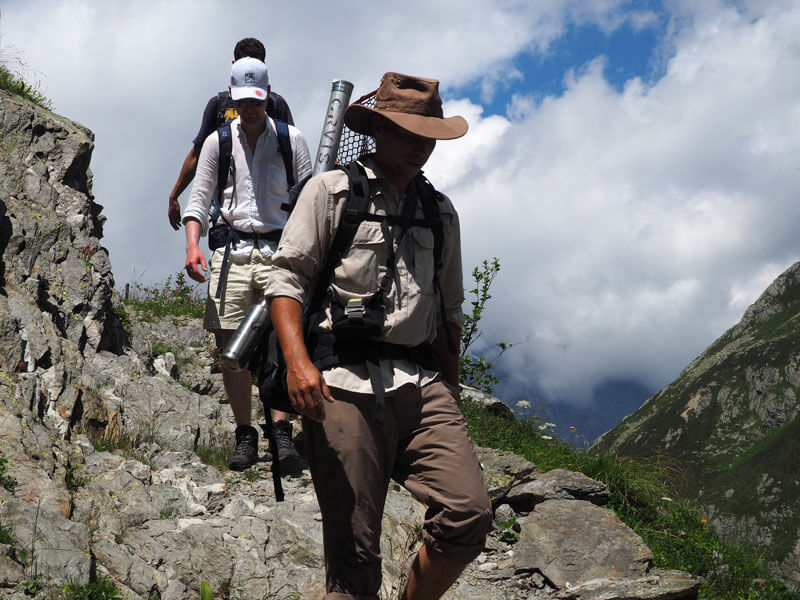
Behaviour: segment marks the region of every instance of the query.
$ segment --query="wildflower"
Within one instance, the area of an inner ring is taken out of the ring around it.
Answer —
[[[707,522],[707,520],[705,519],[701,519],[701,524],[706,524]]]
[[[530,408],[530,402],[523,400],[516,402],[516,406],[521,409],[525,410]]]
[[[544,435],[543,436],[542,434],[541,439],[546,440],[551,440],[553,439],[552,436]]]
[[[577,428],[574,426],[570,426],[569,429],[573,431]]]

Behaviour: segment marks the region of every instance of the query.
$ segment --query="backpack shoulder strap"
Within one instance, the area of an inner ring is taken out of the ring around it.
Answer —
[[[292,150],[288,124],[284,120],[274,119],[274,121],[278,137],[278,149],[282,156],[285,168],[288,186],[286,187],[291,188],[296,182],[294,174]]]
[[[232,156],[232,135],[230,123],[225,123],[219,127],[217,131],[219,142],[218,175],[217,182],[217,200],[221,206],[226,183],[231,164]]]
[[[431,228],[434,238],[434,246],[433,250],[434,258],[434,287],[440,299],[440,316],[442,323],[446,323],[446,310],[438,276],[443,264],[443,243],[444,233],[439,204],[442,200],[442,196],[424,176],[421,172],[414,181],[418,191],[426,221]],[[445,327],[446,340],[450,354],[458,354],[458,349],[449,327]]]
[[[443,224],[438,203],[442,201],[442,196],[424,176],[420,173],[416,180],[417,189],[427,224],[431,229],[434,236],[434,261],[436,273],[442,268],[443,241]]]
[[[306,314],[313,314],[321,307],[332,278],[334,271],[351,245],[360,224],[366,217],[369,205],[370,193],[369,181],[363,168],[354,161],[346,166],[336,167],[348,174],[350,193],[345,202],[343,214],[333,240],[325,258],[325,262],[315,285],[313,294],[307,308]]]

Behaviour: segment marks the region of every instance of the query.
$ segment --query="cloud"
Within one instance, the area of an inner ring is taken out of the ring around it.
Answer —
[[[619,0],[498,3],[481,0],[406,3],[401,10],[376,3],[264,3],[247,0],[234,5],[203,1],[93,3],[85,0],[32,0],[3,7],[2,43],[21,50],[30,68],[43,75],[44,89],[59,113],[90,126],[97,136],[92,166],[95,194],[106,215],[105,238],[119,286],[138,276],[146,283],[161,281],[183,265],[183,235],[172,232],[166,221],[166,201],[208,98],[226,84],[234,41],[249,34],[266,41],[273,88],[286,97],[313,150],[318,140],[331,80],[343,77],[355,83],[355,96],[375,88],[383,71],[394,70],[437,77],[442,83],[446,114],[462,114],[470,121],[470,133],[463,139],[440,143],[425,173],[455,201],[461,215],[465,271],[495,255],[502,264],[484,320],[483,342],[528,340],[503,356],[503,369],[522,384],[535,385],[554,398],[587,399],[597,383],[613,378],[637,379],[649,386],[662,386],[739,317],[770,280],[797,259],[800,174],[800,10],[794,2],[669,1],[641,11],[636,3]],[[600,55],[564,73],[565,90],[559,95],[543,96],[524,65],[545,58],[569,28],[598,27],[608,35],[622,27],[657,30],[658,80],[634,77],[620,87],[609,84],[610,58]],[[498,97],[507,101],[506,114],[488,114],[483,105]]]
[[[471,159],[448,191],[460,207],[467,267],[491,255],[500,257],[502,266],[486,316],[486,328],[507,341],[528,337],[528,342],[508,352],[502,361],[510,377],[539,386],[550,397],[589,399],[594,386],[608,376],[627,377],[660,387],[736,320],[771,280],[797,258],[798,188],[800,51],[800,10],[781,6],[756,18],[719,5],[716,11],[700,14],[674,33],[674,52],[663,78],[650,85],[633,78],[620,93],[604,79],[605,59],[599,58],[566,74],[566,92],[557,98],[514,97],[506,125],[498,124],[481,160]]]

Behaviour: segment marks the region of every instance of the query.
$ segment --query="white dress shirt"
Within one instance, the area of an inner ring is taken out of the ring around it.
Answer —
[[[237,231],[263,233],[283,229],[289,214],[279,206],[288,201],[288,186],[283,159],[278,147],[278,136],[273,120],[268,117],[266,130],[259,136],[254,154],[246,141],[246,136],[238,118],[231,122],[232,152],[231,167],[223,193],[223,200],[217,203],[225,220]],[[216,130],[206,138],[202,147],[190,196],[183,214],[183,223],[190,217],[200,222],[202,236],[207,234],[209,224],[208,215],[209,209],[217,194],[219,140]],[[306,141],[298,128],[288,125],[293,158],[292,162],[297,182],[311,173],[311,161]],[[253,240],[244,240],[231,250],[234,255],[249,255],[253,245]],[[259,239],[258,246],[267,257],[276,250],[277,243]]]

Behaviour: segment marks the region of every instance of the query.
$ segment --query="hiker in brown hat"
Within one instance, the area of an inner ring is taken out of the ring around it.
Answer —
[[[399,482],[428,507],[423,530],[424,543],[411,568],[403,599],[439,598],[481,551],[492,520],[491,505],[472,441],[458,406],[458,364],[463,295],[459,224],[454,206],[422,176],[421,170],[439,140],[459,138],[469,128],[463,117],[443,117],[438,81],[387,72],[378,90],[374,109],[354,103],[345,113],[345,122],[352,130],[375,137],[376,152],[359,158],[357,166],[316,175],[305,186],[284,230],[265,294],[271,301],[271,314],[286,359],[289,394],[293,407],[302,415],[311,472],[322,513],[328,598],[377,598],[381,583],[380,533],[383,510],[390,478]],[[316,298],[315,285],[329,262],[334,247],[333,275],[325,282],[320,309],[307,316],[304,332],[303,311]],[[338,248],[337,234],[349,226],[355,230],[346,248]]]

